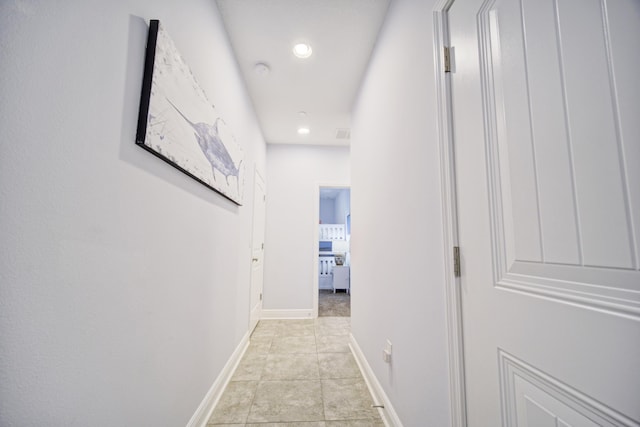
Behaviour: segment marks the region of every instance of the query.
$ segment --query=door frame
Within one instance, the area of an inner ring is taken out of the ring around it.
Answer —
[[[312,287],[313,303],[312,312],[313,318],[318,318],[319,291],[318,261],[319,253],[318,236],[319,230],[318,226],[320,218],[320,188],[352,189],[351,188],[350,184],[342,182],[340,183],[335,183],[317,182],[314,188],[314,210],[312,231],[313,253],[313,257],[312,261],[313,269]]]
[[[263,214],[263,218],[256,218],[256,205],[252,206],[252,221],[251,244],[251,258],[253,258],[254,242],[255,237],[255,224],[256,220],[264,222],[266,226],[266,181],[256,165],[254,168],[253,197],[255,203],[255,196],[258,186],[258,177],[262,183],[263,192],[265,199],[265,208]],[[258,317],[258,322],[252,325],[252,311],[251,300],[254,289],[253,260],[251,262],[250,272],[249,307],[249,334],[251,334],[262,316],[263,304],[263,300],[262,295],[264,291],[264,247],[263,249],[263,256],[262,263],[263,275],[260,293],[260,307]],[[266,233],[266,228],[262,231]],[[264,234],[263,236],[263,242],[264,240]]]
[[[454,152],[450,73],[444,70],[444,48],[449,46],[448,11],[455,0],[440,0],[433,9],[433,27],[435,80],[436,86],[437,119],[440,165],[443,243],[445,273],[444,278],[446,305],[447,331],[449,370],[449,390],[451,423],[452,427],[466,427],[467,423],[462,319],[461,278],[454,275],[453,248],[458,246],[458,236],[456,186],[456,173]],[[455,72],[455,62],[451,51],[452,68]]]

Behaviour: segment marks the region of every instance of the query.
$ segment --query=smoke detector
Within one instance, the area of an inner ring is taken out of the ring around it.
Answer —
[[[254,70],[256,74],[261,75],[268,75],[270,72],[270,68],[267,64],[262,62],[259,62],[254,65]]]

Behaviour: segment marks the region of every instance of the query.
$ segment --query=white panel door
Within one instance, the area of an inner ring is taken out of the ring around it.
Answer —
[[[266,203],[265,181],[256,169],[254,176],[254,193],[253,216],[252,249],[251,285],[250,296],[250,333],[255,328],[261,316],[263,295],[264,257],[264,247]]]
[[[640,425],[640,0],[456,0],[449,11],[450,43],[454,52],[451,77],[459,236],[462,260],[461,286],[467,405],[469,426],[551,426]]]

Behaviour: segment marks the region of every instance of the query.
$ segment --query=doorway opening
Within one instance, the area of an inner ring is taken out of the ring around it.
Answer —
[[[318,194],[317,225],[317,232],[315,236],[317,252],[317,272],[316,279],[317,285],[314,290],[317,303],[317,316],[322,317],[350,317],[351,288],[350,284],[351,268],[350,246],[351,224],[350,199],[350,188],[342,186],[319,186]]]

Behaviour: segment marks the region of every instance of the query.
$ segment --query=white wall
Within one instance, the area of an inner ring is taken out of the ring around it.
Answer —
[[[339,191],[339,192],[335,199],[335,217],[336,223],[342,224],[346,224],[346,216],[350,211],[350,189],[344,189]]]
[[[265,170],[265,146],[214,3],[208,0],[67,1],[63,2],[4,0],[0,5],[0,257],[0,425],[185,426],[245,333],[248,321],[253,166]],[[235,133],[246,153],[247,177],[244,208],[235,205],[134,145],[148,19],[160,18],[203,88]]]
[[[449,426],[447,367],[441,214],[432,35],[432,7],[436,1],[398,0],[392,2],[354,109],[351,152],[352,164],[352,231],[351,242],[352,274],[352,329],[355,338],[405,426]],[[380,356],[387,338],[393,343],[392,366],[386,365]],[[389,248],[384,253],[385,264],[380,264],[381,248]]]
[[[319,215],[320,221],[324,224],[332,224],[336,223],[335,199],[324,197],[320,199],[320,206]]]
[[[267,152],[267,205],[265,247],[264,306],[265,310],[311,310],[313,306],[313,278],[314,266],[317,261],[314,257],[314,246],[317,245],[318,185],[350,185],[349,149],[344,147],[293,146],[285,145],[268,145]]]

